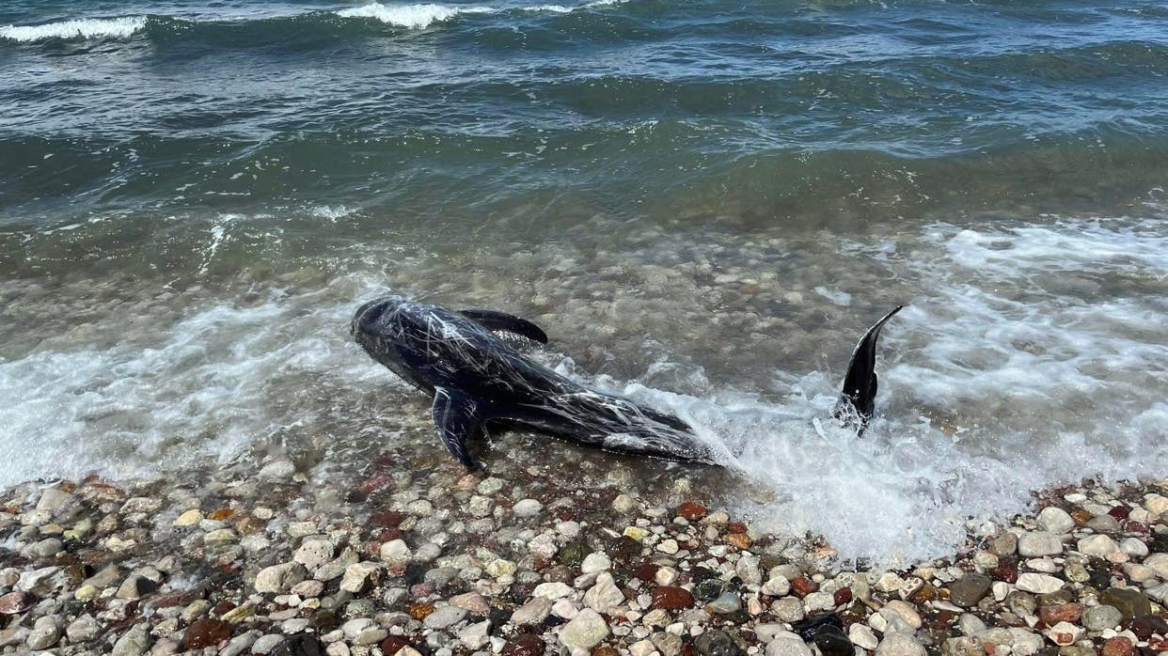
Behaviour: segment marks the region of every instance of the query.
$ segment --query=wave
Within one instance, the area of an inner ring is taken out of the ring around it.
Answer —
[[[385,5],[375,2],[363,6],[339,11],[335,14],[344,18],[371,18],[387,24],[414,29],[426,28],[435,22],[443,22],[461,14],[485,14],[498,13],[500,9],[488,7],[456,7],[435,4]]]
[[[60,21],[40,25],[24,26],[9,25],[0,28],[0,38],[18,42],[36,42],[54,40],[81,39],[127,38],[146,27],[147,19],[144,15],[128,17],[101,19],[83,19]]]

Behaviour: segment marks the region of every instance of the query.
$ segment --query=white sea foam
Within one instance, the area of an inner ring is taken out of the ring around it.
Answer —
[[[731,471],[719,488],[709,490],[765,526],[796,536],[808,531],[825,536],[843,557],[903,562],[948,553],[964,534],[967,518],[1006,516],[1027,506],[1029,491],[1093,475],[1109,480],[1168,472],[1168,375],[1168,306],[1163,293],[1168,276],[1168,222],[1069,220],[1027,225],[934,226],[867,245],[826,239],[821,247],[843,267],[848,259],[865,258],[886,267],[908,306],[885,328],[881,346],[879,416],[862,439],[829,419],[842,372],[777,372],[772,390],[749,394],[711,383],[696,364],[660,363],[646,368],[643,383],[579,377],[677,413],[722,452]],[[39,476],[75,476],[95,470],[111,476],[155,471],[206,458],[231,459],[248,448],[298,430],[351,441],[399,401],[383,398],[393,376],[373,364],[350,343],[346,330],[353,304],[380,291],[336,280],[324,290],[277,294],[248,308],[213,299],[181,320],[148,320],[138,334],[108,325],[74,331],[0,367],[0,448],[13,456],[0,473],[0,486]],[[109,347],[69,342],[100,331],[124,333],[125,341]],[[386,418],[386,426],[427,421],[423,402]],[[685,382],[686,396],[646,386],[665,375]],[[218,244],[228,244],[235,223],[224,218]],[[807,296],[838,315],[839,307],[815,294]]]
[[[363,6],[337,11],[338,16],[349,18],[370,18],[392,25],[414,29],[425,28],[436,22],[444,22],[462,14],[482,14],[497,13],[498,9],[478,6],[466,7],[432,4],[388,5],[375,2]]]
[[[53,40],[119,38],[128,38],[145,27],[148,18],[141,16],[102,19],[86,19],[70,20],[30,26],[22,26],[10,25],[0,28],[0,38],[20,42],[33,42]]]

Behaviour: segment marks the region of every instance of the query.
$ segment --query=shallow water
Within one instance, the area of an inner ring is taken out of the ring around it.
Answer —
[[[483,457],[499,469],[585,460],[612,471],[612,483],[661,499],[677,496],[676,480],[785,534],[821,533],[847,558],[918,558],[944,553],[962,536],[965,519],[1014,513],[1035,489],[1091,475],[1110,479],[1165,472],[1168,222],[1165,204],[1168,13],[1138,1],[1094,9],[1075,3],[692,3],[478,4],[164,3],[119,0],[85,5],[16,2],[0,10],[0,443],[8,458],[0,483],[98,472],[117,477],[173,472],[280,450],[317,476],[353,476],[389,448],[441,466],[448,461],[428,423],[428,405],[349,342],[348,319],[362,300],[391,291],[457,307],[488,306],[525,315],[545,328],[553,343],[532,356],[580,380],[672,410],[739,455],[717,471],[591,452],[529,436],[494,436]],[[903,302],[882,340],[880,416],[863,440],[827,420],[849,353],[867,324]]]

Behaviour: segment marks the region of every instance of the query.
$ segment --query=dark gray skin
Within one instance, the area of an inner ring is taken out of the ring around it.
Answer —
[[[432,414],[439,436],[451,454],[470,470],[479,467],[468,451],[468,442],[482,435],[486,427],[529,431],[611,451],[716,465],[714,448],[702,441],[684,421],[624,398],[589,389],[527,359],[492,331],[513,333],[541,343],[548,342],[543,330],[521,318],[490,310],[453,311],[396,297],[387,297],[365,303],[357,310],[350,328],[355,339],[369,355],[416,388],[433,396]],[[863,358],[858,374],[875,376],[867,360]],[[874,349],[878,326],[864,335]],[[861,389],[858,408],[872,407]],[[863,339],[855,352],[866,354]],[[857,361],[854,353],[849,378]]]

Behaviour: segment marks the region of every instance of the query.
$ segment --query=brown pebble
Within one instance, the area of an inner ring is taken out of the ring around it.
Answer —
[[[1130,628],[1137,637],[1142,640],[1147,640],[1154,634],[1159,634],[1162,636],[1168,636],[1168,621],[1160,617],[1150,615],[1136,618],[1131,621]]]
[[[1008,562],[1001,562],[998,566],[989,570],[988,574],[992,580],[1001,581],[1008,583],[1016,583],[1018,576],[1018,570],[1015,564]]]
[[[634,575],[635,577],[643,582],[650,582],[654,581],[656,574],[660,568],[658,565],[651,563],[645,563],[638,567]]]
[[[616,649],[608,645],[598,645],[591,650],[590,655],[593,656],[619,656],[619,651]]]
[[[925,604],[934,600],[940,596],[938,588],[929,583],[925,583],[922,587],[910,596],[910,601],[917,604]]]
[[[545,645],[543,641],[539,636],[532,634],[521,634],[505,644],[502,652],[503,656],[543,656],[545,649]]]
[[[211,646],[215,646],[231,638],[233,631],[232,625],[224,621],[211,619],[200,619],[192,623],[187,629],[183,638],[183,643],[186,650],[196,650]]]
[[[419,621],[423,620],[435,611],[435,607],[433,604],[423,603],[417,603],[409,606],[407,610],[408,614],[414,619]]]
[[[1080,508],[1074,510],[1069,513],[1072,518],[1075,522],[1077,526],[1082,527],[1086,525],[1087,523],[1093,516],[1089,511]]]
[[[748,532],[748,528],[746,524],[741,522],[732,522],[727,525],[727,529],[729,533],[734,534],[744,534]]]
[[[818,585],[808,577],[804,576],[800,576],[792,581],[790,585],[793,592],[798,596],[802,598],[818,590]]]
[[[211,512],[208,516],[209,519],[215,521],[219,521],[227,519],[231,517],[235,514],[235,510],[228,508],[222,508]]]
[[[691,521],[698,520],[707,515],[707,509],[699,504],[692,502],[684,502],[677,509],[677,515]]]
[[[236,604],[227,600],[223,600],[214,606],[213,611],[214,614],[221,616],[236,608]]]
[[[725,536],[725,542],[741,550],[749,549],[752,544],[751,538],[743,533],[732,533]]]
[[[833,601],[836,606],[844,605],[851,602],[853,598],[853,594],[851,588],[840,588],[833,594]]]
[[[1065,603],[1059,605],[1042,607],[1039,611],[1041,619],[1049,626],[1053,626],[1060,622],[1068,622],[1074,624],[1078,622],[1083,612],[1083,607],[1075,603]]]
[[[34,600],[31,596],[23,592],[17,591],[0,596],[0,613],[5,615],[16,614],[23,612],[32,606]]]
[[[1134,645],[1129,638],[1122,636],[1117,636],[1104,641],[1100,655],[1105,656],[1129,656],[1134,653]]]
[[[401,636],[390,636],[381,642],[379,646],[382,652],[386,656],[392,656],[406,646],[412,646],[408,640]]]
[[[690,592],[682,588],[667,586],[655,588],[652,592],[652,608],[656,609],[673,610],[680,610],[690,608],[694,606],[694,598]]]

